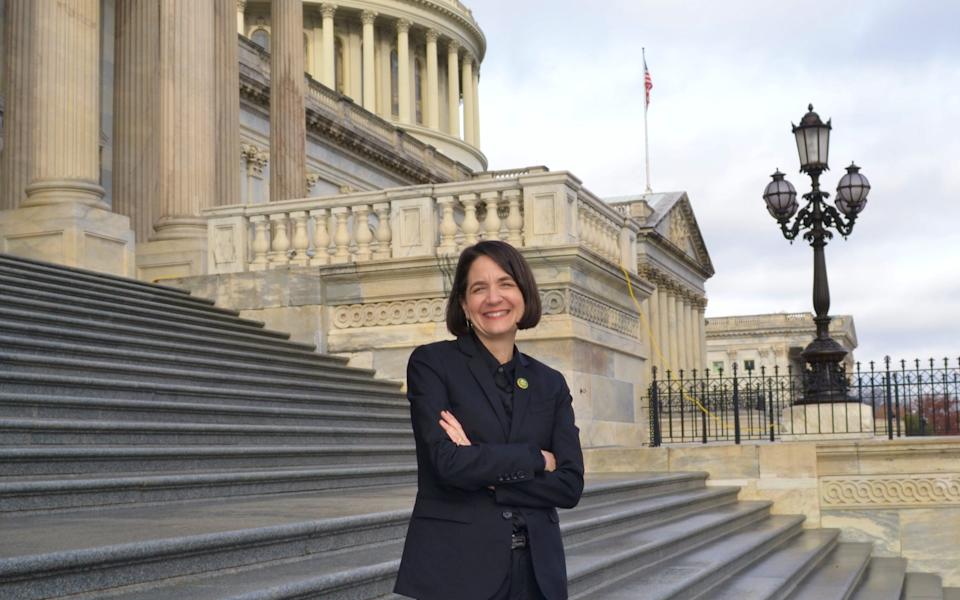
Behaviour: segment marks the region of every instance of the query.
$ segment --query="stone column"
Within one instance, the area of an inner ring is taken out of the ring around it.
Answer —
[[[698,337],[699,359],[701,367],[706,369],[707,363],[706,334],[705,311],[704,305],[705,300],[701,300],[701,303],[697,309]]]
[[[216,188],[216,146],[214,112],[214,3],[189,0],[164,0],[160,5],[160,34],[159,53],[160,69],[159,154],[159,217],[154,224],[154,239],[206,238],[206,225],[199,212],[203,209],[213,206]]]
[[[3,149],[0,153],[0,210],[17,208],[26,196],[25,189],[30,179],[31,135],[33,104],[31,90],[34,71],[30,66],[34,56],[30,46],[34,28],[34,12],[35,0],[6,0],[4,8],[4,62],[2,70],[5,110],[3,118]]]
[[[401,19],[396,22],[397,35],[398,87],[399,121],[404,124],[411,124],[411,101],[409,43],[409,29],[412,22]]]
[[[447,59],[448,67],[447,71],[448,79],[448,112],[449,118],[448,131],[451,136],[458,138],[460,137],[460,122],[459,117],[460,111],[459,107],[460,103],[459,72],[459,44],[455,41],[451,40],[448,44],[448,52]]]
[[[29,151],[29,182],[22,191],[26,194],[19,207],[0,211],[0,247],[11,254],[125,276],[134,275],[134,236],[127,217],[110,212],[103,199],[104,191],[100,185],[100,47],[101,0],[31,1],[23,3],[15,1],[5,6],[9,36],[18,45],[30,40],[26,48],[17,48],[9,58],[19,62],[18,67],[29,69],[31,80],[29,90],[22,88],[24,80],[17,68],[7,70],[8,98],[20,112],[15,118],[7,143],[11,153]],[[4,177],[9,176],[22,183],[22,163],[4,161]],[[21,127],[31,127],[30,143],[25,144],[20,136]],[[22,101],[30,104],[28,122],[22,122],[24,115]],[[11,196],[16,200],[19,195],[15,189]]]
[[[305,87],[302,41],[303,13],[301,0],[275,0],[272,4],[271,62],[270,151],[270,201],[276,201],[304,197],[306,184],[305,159],[305,141],[306,137],[304,97]],[[333,8],[328,4],[323,5],[325,77],[332,62],[332,52],[326,52],[328,44],[332,47],[332,28]]]
[[[427,65],[426,98],[427,117],[426,121],[430,129],[439,130],[440,126],[439,109],[439,84],[438,61],[437,46],[438,34],[436,30],[431,29],[426,32],[426,57]]]
[[[246,36],[245,23],[245,12],[246,0],[236,0],[236,16],[237,34]]]
[[[100,0],[77,0],[69,3],[45,1],[35,3],[34,69],[32,126],[35,136],[31,145],[31,181],[26,188],[27,197],[22,206],[34,206],[61,203],[77,203],[105,208],[103,188],[99,184],[100,107],[99,103],[100,57]]]
[[[677,297],[677,304],[678,340],[678,367],[684,371],[685,377],[689,375],[688,336],[688,329],[687,308],[686,301],[682,292]]]
[[[322,59],[323,65],[320,82],[331,89],[336,89],[335,72],[335,49],[334,26],[334,14],[337,8],[336,4],[326,3],[321,4],[322,24]],[[300,23],[302,24],[302,3],[298,0],[295,2],[299,7],[299,14],[301,14],[301,19]],[[298,39],[302,39],[302,35],[298,35]],[[302,64],[302,49],[300,55]],[[288,2],[291,0],[282,0]]]
[[[240,204],[240,145],[238,40],[233,21],[235,13],[233,0],[215,0],[214,54],[215,72],[215,110],[217,114],[216,147],[216,176],[215,205]]]
[[[479,80],[479,61],[473,72],[472,78],[473,113],[472,117],[474,132],[475,147],[480,148],[480,130],[479,107],[479,98],[478,94]]]
[[[679,364],[678,345],[678,336],[677,299],[672,291],[668,293],[668,314],[669,324],[668,328],[669,334],[669,342],[667,346],[669,350],[667,369],[672,371],[674,376],[678,375]]]
[[[462,62],[463,96],[463,115],[464,141],[468,144],[475,147],[476,143],[474,115],[473,74],[473,58],[469,53],[465,53]]]
[[[362,67],[363,89],[363,107],[370,112],[376,112],[376,82],[375,59],[375,32],[374,25],[377,13],[365,9],[361,14],[362,28]]]
[[[662,368],[657,351],[657,347],[660,343],[659,321],[661,317],[661,310],[659,300],[659,294],[656,288],[650,295],[648,304],[649,310],[647,314],[650,333],[649,353],[651,365],[656,367],[658,371],[658,376]]]
[[[658,285],[657,291],[659,312],[658,322],[659,332],[658,342],[661,355],[659,359],[660,372],[658,377],[665,377],[665,372],[670,366],[670,322],[669,315],[671,302],[667,291],[662,281]]]
[[[159,56],[159,27],[156,19],[159,11],[159,2],[153,1],[121,2],[116,5],[114,92],[114,119],[112,204],[114,212],[128,216],[138,241],[145,242],[153,234],[153,224],[159,201],[159,144],[157,139],[159,120],[158,88]]]

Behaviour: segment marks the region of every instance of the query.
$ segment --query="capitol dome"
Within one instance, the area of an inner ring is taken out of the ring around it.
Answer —
[[[485,170],[488,161],[480,150],[478,85],[480,64],[485,52],[485,38],[470,10],[457,0],[343,0],[335,3],[303,0],[304,62],[306,71],[313,79],[353,100],[367,110],[393,123],[442,153],[476,171]],[[266,50],[270,49],[271,7],[268,0],[238,0],[238,31]]]

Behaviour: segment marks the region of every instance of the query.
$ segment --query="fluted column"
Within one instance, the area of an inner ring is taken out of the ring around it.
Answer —
[[[154,218],[159,202],[159,144],[157,139],[159,122],[158,74],[159,68],[159,28],[156,20],[159,8],[158,0],[121,2],[116,5],[115,26],[114,106],[112,203],[114,212],[128,216],[138,241],[143,242],[152,236]]]
[[[671,292],[668,293],[669,342],[669,356],[668,369],[672,371],[675,377],[678,375],[679,366],[678,343],[679,324],[678,323],[677,312],[678,298]]]
[[[2,70],[5,110],[3,117],[3,149],[0,153],[0,210],[17,208],[26,196],[25,189],[30,180],[31,138],[33,103],[30,96],[34,70],[30,68],[33,54],[30,48],[34,25],[34,0],[6,0],[4,8],[4,62]]]
[[[463,113],[464,141],[471,146],[476,146],[475,126],[474,117],[473,74],[473,58],[469,53],[465,53],[462,61]]]
[[[411,123],[410,61],[409,56],[409,29],[412,22],[401,19],[396,22],[397,37],[398,79],[398,95],[399,117],[400,122],[406,124]]]
[[[659,330],[659,348],[661,353],[660,362],[660,372],[659,377],[665,376],[665,372],[670,366],[670,320],[669,322],[670,301],[668,293],[663,285],[658,285],[657,291],[659,312],[658,324]]]
[[[698,330],[698,347],[699,363],[701,368],[707,368],[707,362],[705,320],[705,310],[702,303],[701,303],[696,312],[697,316]]]
[[[370,112],[376,112],[376,83],[375,60],[375,31],[374,26],[377,13],[366,10],[361,13],[362,29],[362,70],[363,92],[363,107]]]
[[[304,197],[306,184],[305,161],[305,108],[304,104],[305,84],[303,65],[302,36],[303,13],[301,0],[274,0],[272,4],[270,137],[270,200],[275,201]],[[331,5],[323,4],[325,47],[328,35],[332,36],[332,10],[328,10]],[[324,60],[326,65],[328,56],[325,51]],[[328,14],[331,25],[328,29]]]
[[[689,372],[688,323],[686,305],[686,300],[682,294],[677,297],[678,343],[678,367],[684,371],[686,376]]]
[[[235,0],[216,0],[215,9],[215,26],[214,30],[215,110],[217,114],[216,149],[216,178],[215,205],[228,205],[240,203],[240,177],[239,158],[240,154],[239,83],[239,71],[237,35],[234,30]]]
[[[473,106],[472,117],[474,132],[475,147],[480,148],[480,135],[479,102],[478,88],[479,86],[479,62],[477,65],[472,74],[472,86]]]
[[[661,342],[659,338],[659,322],[661,318],[661,312],[659,300],[659,294],[656,289],[650,294],[648,305],[649,309],[647,314],[648,318],[648,324],[650,331],[649,338],[650,336],[650,354],[651,365],[657,367],[658,372],[662,369],[662,365],[659,359],[658,352],[658,346]]]
[[[334,14],[337,8],[336,4],[328,3],[321,4],[322,26],[322,58],[323,66],[321,76],[321,83],[332,89],[336,89],[335,72],[335,49],[334,26]],[[302,6],[300,10],[302,24]],[[295,3],[300,5],[300,0]]]
[[[246,0],[236,0],[236,23],[237,33],[240,35],[246,35],[245,28],[245,12]]]
[[[426,38],[427,80],[426,98],[427,106],[427,122],[430,129],[439,130],[440,125],[439,110],[439,82],[437,45],[438,33],[432,29],[427,31]]]
[[[69,3],[49,1],[37,2],[34,7],[36,17],[32,47],[44,50],[36,53],[32,101],[34,105],[32,117],[34,137],[31,146],[30,182],[26,188],[27,198],[22,205],[29,206],[74,202],[107,208],[103,201],[104,190],[99,184],[99,169],[100,107],[99,103],[100,57],[100,0],[77,0]]]
[[[448,78],[448,131],[451,136],[459,138],[460,134],[459,104],[460,100],[459,75],[459,46],[457,42],[451,40],[448,44],[447,62],[448,66],[447,72]]]

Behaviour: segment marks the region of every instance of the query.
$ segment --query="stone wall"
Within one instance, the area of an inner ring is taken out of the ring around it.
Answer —
[[[636,449],[595,449],[586,451],[587,473],[643,471],[708,471],[710,486],[736,485],[741,487],[740,500],[765,499],[773,501],[773,514],[805,514],[805,527],[841,528],[841,540],[873,542],[875,555],[905,557],[910,570],[938,573],[946,586],[960,586],[960,465],[960,438],[912,438],[908,439],[732,445],[690,445]]]

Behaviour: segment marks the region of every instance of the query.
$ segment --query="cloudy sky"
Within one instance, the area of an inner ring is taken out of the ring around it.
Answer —
[[[860,360],[938,356],[960,357],[960,25],[960,3],[949,0],[802,2],[583,0],[469,0],[489,43],[481,77],[481,145],[493,169],[542,164],[575,173],[591,191],[605,198],[644,191],[642,46],[655,83],[649,115],[652,188],[656,191],[687,190],[717,273],[707,284],[708,316],[812,310],[812,250],[803,242],[788,243],[764,208],[762,191],[775,167],[783,170],[801,193],[809,190],[809,179],[800,172],[790,124],[800,119],[811,101],[823,119],[832,118],[831,169],[821,180],[831,193],[849,161],[856,161],[873,186],[867,207],[848,241],[837,236],[826,248],[833,314],[854,314],[860,346],[855,355]]]

